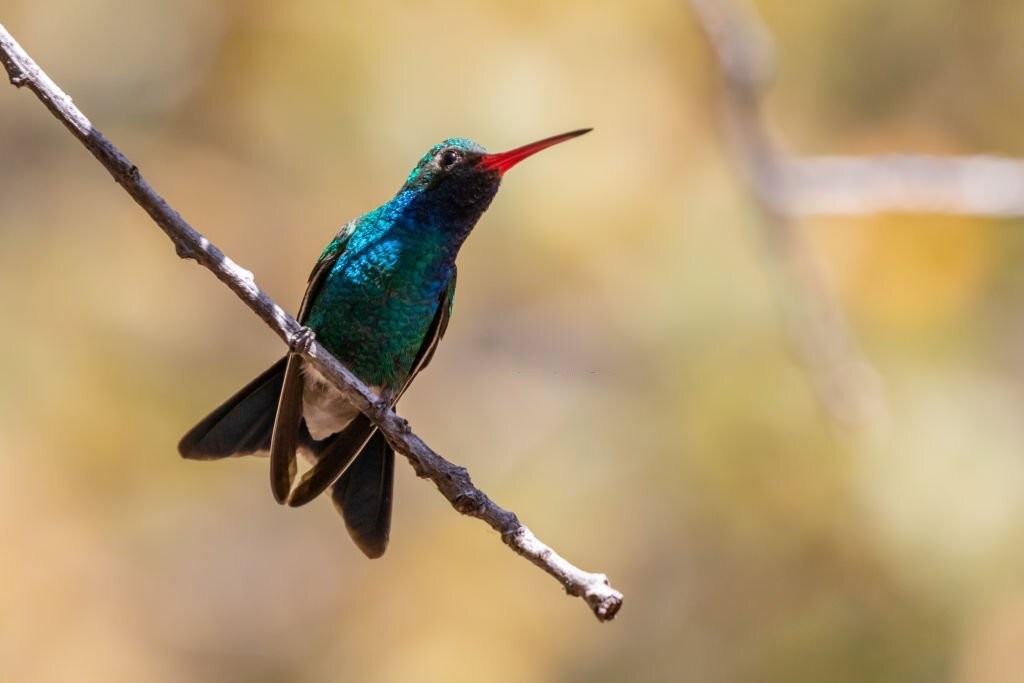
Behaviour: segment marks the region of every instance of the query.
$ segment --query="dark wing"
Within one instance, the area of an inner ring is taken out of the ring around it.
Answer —
[[[417,356],[412,372],[400,391],[396,395],[392,402],[393,406],[405,392],[419,372],[429,364],[433,357],[437,347],[446,332],[453,310],[455,292],[457,281],[457,267],[453,267],[452,274],[439,302],[439,307]]]
[[[328,275],[340,256],[344,251],[357,226],[357,221],[351,221],[343,227],[321,255],[310,274],[305,294],[301,302],[297,319],[301,323],[305,323],[311,305],[320,291]]]
[[[279,396],[270,445],[270,476],[272,493],[277,501],[283,504],[288,499],[296,469],[296,458],[303,405],[302,401],[304,385],[302,371],[302,358],[296,354],[288,353],[282,386]],[[299,312],[298,322],[305,323],[311,304],[315,300],[333,267],[344,250],[356,226],[354,221],[347,224],[327,247],[312,270]]]
[[[304,476],[297,486],[289,502],[291,506],[301,506],[311,501],[336,481],[374,435],[376,428],[365,415],[360,414],[341,432],[331,439],[341,437],[346,445],[343,449],[332,444],[327,446],[316,463]],[[451,314],[457,275],[454,272],[438,302],[437,310],[418,352],[410,375],[401,389],[389,402],[393,406],[418,373],[431,359],[438,343],[446,330]],[[388,501],[390,501],[390,476],[380,477],[388,482]],[[375,496],[373,500],[381,500],[381,496]],[[394,454],[387,447],[392,459]]]

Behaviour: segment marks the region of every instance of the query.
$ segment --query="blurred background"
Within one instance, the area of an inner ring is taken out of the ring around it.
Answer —
[[[440,351],[399,407],[417,432],[570,561],[607,574],[627,598],[618,619],[603,626],[547,576],[508,551],[485,525],[460,515],[400,461],[390,550],[372,563],[359,554],[327,501],[291,511],[272,502],[264,458],[187,463],[174,448],[184,430],[283,353],[282,343],[207,272],[183,260],[138,207],[28,92],[0,86],[0,542],[0,681],[411,681],[1008,682],[1024,676],[1024,234],[1019,220],[921,215],[809,218],[796,225],[878,377],[885,410],[867,425],[836,425],[787,337],[773,254],[759,234],[760,213],[724,151],[716,115],[716,62],[684,1],[470,2],[6,0],[0,21],[191,223],[247,269],[275,300],[295,312],[313,262],[340,224],[390,198],[427,147],[448,136],[469,136],[495,151],[585,125],[596,131],[517,167],[462,252],[455,315]],[[1024,155],[1024,5],[993,0],[834,0],[814,4],[764,0],[757,5],[777,41],[779,74],[766,105],[769,123],[800,154],[918,153]]]

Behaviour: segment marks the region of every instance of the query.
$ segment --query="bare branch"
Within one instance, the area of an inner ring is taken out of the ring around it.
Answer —
[[[559,581],[570,595],[583,598],[600,621],[612,620],[622,605],[623,595],[612,588],[606,576],[582,571],[565,560],[543,543],[512,513],[498,506],[473,485],[467,470],[443,459],[411,431],[408,422],[380,404],[376,396],[312,337],[310,332],[271,300],[256,284],[252,274],[238,266],[188,224],[143,178],[136,167],[100,133],[0,24],[0,57],[13,85],[30,89],[46,106],[90,151],[120,184],[166,233],[182,258],[192,258],[211,271],[256,313],[280,337],[340,389],[355,406],[373,420],[396,450],[406,456],[418,476],[430,479],[456,510],[463,514],[481,519],[499,533],[506,544]]]
[[[792,218],[788,200],[790,193],[790,165],[768,132],[761,107],[762,95],[770,80],[774,58],[769,35],[750,7],[724,0],[689,0],[692,9],[713,51],[720,77],[720,103],[724,132],[737,168],[749,187],[760,216],[759,224],[765,245],[778,257],[771,262],[777,267],[780,284],[787,290],[781,298],[791,344],[813,383],[822,405],[833,419],[843,425],[863,425],[885,411],[885,401],[875,370],[860,350],[839,305],[835,300],[819,267],[803,240]]]

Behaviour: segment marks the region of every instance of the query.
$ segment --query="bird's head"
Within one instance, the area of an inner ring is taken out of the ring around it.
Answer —
[[[430,204],[454,214],[473,215],[478,216],[484,212],[497,191],[504,173],[522,160],[546,148],[586,133],[592,129],[582,129],[537,141],[502,153],[490,154],[480,145],[470,140],[461,138],[450,138],[431,148],[415,167],[407,179],[402,191],[411,191],[429,198]]]

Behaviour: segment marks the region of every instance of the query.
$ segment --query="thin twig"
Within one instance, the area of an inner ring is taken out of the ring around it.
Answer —
[[[448,462],[430,448],[412,432],[407,421],[397,415],[314,339],[309,331],[271,300],[256,284],[252,274],[238,266],[188,224],[144,179],[137,168],[96,129],[60,88],[48,77],[0,24],[0,58],[13,85],[30,89],[46,106],[92,153],[119,183],[168,235],[180,257],[193,259],[211,271],[259,316],[268,326],[326,378],[336,385],[355,406],[373,420],[394,447],[407,457],[419,477],[430,479],[457,511],[482,520],[499,532],[507,545],[558,580],[569,594],[584,599],[601,622],[613,619],[622,605],[623,595],[612,588],[605,575],[586,572],[572,565],[539,540],[512,513],[498,506],[473,485],[467,470]]]
[[[778,266],[781,284],[788,289],[781,298],[786,316],[787,330],[797,357],[806,370],[827,413],[840,424],[862,426],[884,413],[885,403],[876,371],[860,350],[839,305],[834,299],[815,259],[802,240],[788,205],[788,167],[766,127],[760,102],[772,74],[774,57],[769,36],[750,7],[742,7],[727,0],[689,0],[691,7],[711,47],[721,80],[720,99],[725,134],[739,171],[750,188],[760,219],[759,223],[766,247],[778,257],[771,261]]]

